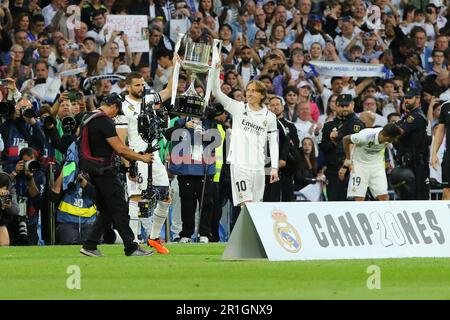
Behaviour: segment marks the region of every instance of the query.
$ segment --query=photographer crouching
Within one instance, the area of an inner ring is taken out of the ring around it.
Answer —
[[[38,233],[38,223],[41,206],[43,205],[42,200],[45,184],[45,176],[37,156],[36,151],[32,148],[23,148],[19,154],[19,160],[16,165],[15,169],[10,175],[11,180],[15,187],[17,194],[17,200],[19,208],[19,214],[26,223],[27,231],[27,242],[21,241],[20,245],[37,245],[39,240]]]
[[[7,226],[12,222],[17,222],[19,215],[19,208],[17,203],[14,189],[10,178],[8,174],[4,172],[0,172],[0,246],[10,246],[10,237]]]

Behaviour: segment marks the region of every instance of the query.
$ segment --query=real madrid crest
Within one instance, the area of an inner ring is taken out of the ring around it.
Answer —
[[[295,227],[288,222],[287,221],[287,215],[280,210],[274,209],[271,214],[275,222],[273,226],[274,237],[283,249],[291,253],[296,253],[300,251],[301,247],[301,239],[299,234]]]
[[[263,123],[263,127],[267,127],[267,120],[264,120]]]

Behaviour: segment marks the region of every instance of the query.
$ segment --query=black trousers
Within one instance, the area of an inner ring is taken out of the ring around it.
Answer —
[[[327,193],[328,201],[346,201],[347,199],[347,192],[349,176],[347,172],[345,179],[342,181],[339,179],[337,171],[331,171],[327,170],[326,175],[328,180],[327,189]]]
[[[111,172],[107,172],[103,175],[90,175],[91,183],[96,187],[97,201],[97,208],[99,212],[97,216],[91,231],[83,245],[84,249],[95,250],[100,242],[102,236],[105,230],[113,223],[123,241],[125,248],[125,254],[130,254],[138,248],[138,244],[134,240],[134,235],[132,230],[129,225],[130,218],[128,212],[128,204],[125,198],[124,188],[118,176]]]
[[[225,202],[227,198],[226,199],[227,192],[224,190],[222,190],[222,184],[219,182],[213,182],[214,190],[214,198],[213,211],[212,211],[210,224],[211,226],[211,237],[210,242],[219,242],[220,238],[219,232],[220,222],[223,213],[222,209]]]
[[[180,233],[180,237],[184,237],[191,238],[195,230],[195,214],[198,202],[199,206],[202,200],[202,193],[204,178],[204,176],[196,176],[188,175],[184,176],[178,175],[177,177],[179,185],[181,206],[182,230]],[[211,238],[211,216],[214,209],[214,187],[213,176],[210,175],[206,177],[202,209],[200,213],[199,234]]]
[[[430,198],[429,172],[429,167],[428,162],[422,161],[414,163],[406,163],[406,166],[411,169],[414,173],[415,177],[414,186],[414,194],[412,193],[400,200],[429,200]]]
[[[270,183],[270,176],[266,176],[265,185],[264,195],[263,198],[263,202],[280,202],[281,196],[281,182],[279,181],[273,182],[275,183]]]
[[[280,175],[281,193],[281,201],[284,202],[290,202],[294,201],[294,187],[293,180],[292,176],[290,176]]]
[[[90,233],[93,227],[93,223],[84,223],[80,224],[70,223],[59,223],[56,228],[56,245],[73,245],[80,244],[86,241],[87,237]]]

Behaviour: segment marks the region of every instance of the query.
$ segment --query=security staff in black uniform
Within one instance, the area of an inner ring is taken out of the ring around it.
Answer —
[[[276,115],[277,119],[278,138],[279,154],[279,166],[280,180],[272,183],[270,183],[270,176],[266,176],[266,181],[263,199],[264,202],[280,202],[281,198],[281,190],[282,186],[281,179],[281,174],[282,170],[286,168],[287,161],[289,153],[289,149],[290,139],[288,132],[284,127],[280,121],[280,117],[283,117],[284,109],[283,102],[278,96],[274,96],[269,99],[269,110]]]
[[[135,237],[129,225],[128,205],[125,198],[124,189],[117,172],[113,169],[111,165],[107,165],[101,170],[88,172],[90,176],[91,183],[95,186],[97,195],[97,207],[99,212],[91,231],[79,252],[83,255],[90,256],[103,256],[97,247],[105,229],[113,223],[123,241],[125,248],[125,255],[130,256],[150,256],[153,252],[142,248],[134,241]],[[122,104],[122,100],[118,94],[111,94],[103,99],[100,108],[87,116],[97,115],[85,125],[86,117],[83,117],[83,125],[87,126],[88,136],[88,147],[84,144],[82,139],[80,154],[87,153],[91,153],[92,157],[104,159],[112,159],[113,151],[128,160],[142,161],[150,164],[153,160],[153,156],[151,153],[143,154],[139,154],[128,148],[120,139],[117,134],[112,118],[116,117],[121,112]]]
[[[439,122],[435,130],[433,148],[430,162],[434,169],[437,170],[439,160],[437,156],[438,151],[443,141],[444,136],[445,134],[446,140],[445,152],[443,157],[441,166],[442,170],[442,181],[443,193],[442,200],[450,200],[450,102],[446,102],[441,106],[441,110],[439,118]]]
[[[325,123],[321,133],[322,137],[319,146],[319,150],[325,154],[326,175],[328,180],[327,191],[328,201],[343,201],[347,200],[347,190],[349,175],[348,168],[344,166],[345,154],[342,141],[343,137],[358,132],[364,128],[364,124],[357,116],[354,112],[354,103],[351,94],[340,94],[337,99],[337,117],[332,121]]]
[[[297,133],[297,129],[294,123],[284,118],[284,113],[282,113],[278,120],[282,130],[288,136],[289,144],[289,148],[285,167],[280,169],[281,198],[281,202],[289,202],[294,201],[294,186],[293,179],[296,172],[299,167],[300,147],[300,143],[299,138]]]
[[[398,140],[397,149],[398,149],[397,158],[397,165],[405,167],[411,170],[415,176],[415,185],[411,192],[407,195],[402,195],[402,200],[427,200],[430,198],[429,177],[429,146],[431,143],[431,131],[427,133],[428,121],[420,106],[420,91],[414,88],[407,88],[404,93],[404,98],[402,102],[402,107],[405,112],[397,124],[402,128],[403,133]]]

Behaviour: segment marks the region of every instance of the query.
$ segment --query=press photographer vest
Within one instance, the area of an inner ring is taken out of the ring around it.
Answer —
[[[79,217],[84,218],[91,218],[96,214],[97,210],[96,206],[93,200],[83,194],[83,191],[79,183],[77,183],[74,189],[66,191],[62,199],[58,208],[58,222],[68,222],[79,223]],[[77,217],[73,220],[68,216],[64,216],[64,214]],[[94,219],[86,219],[90,221]]]

